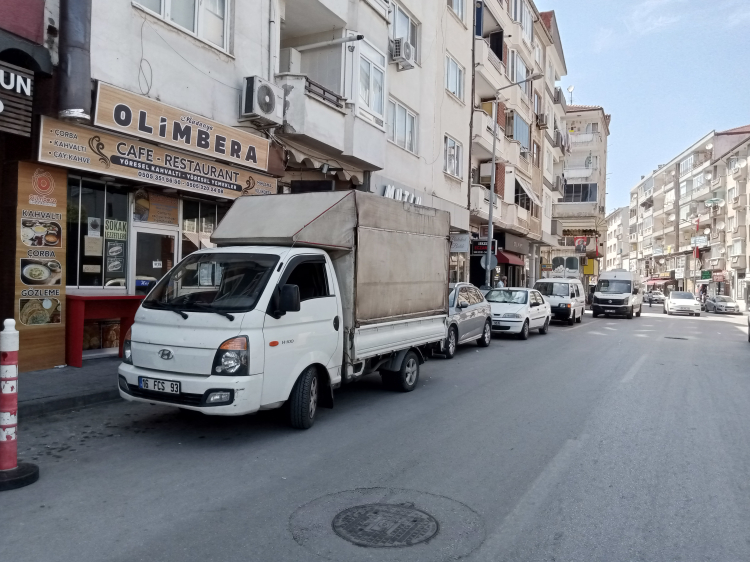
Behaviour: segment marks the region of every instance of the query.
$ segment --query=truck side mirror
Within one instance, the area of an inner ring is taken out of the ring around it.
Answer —
[[[289,312],[295,312],[300,311],[300,293],[298,285],[286,284],[280,287],[279,310],[284,313]]]

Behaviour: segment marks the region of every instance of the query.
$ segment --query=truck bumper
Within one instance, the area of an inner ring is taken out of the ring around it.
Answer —
[[[227,415],[232,416],[248,414],[259,411],[262,393],[263,379],[262,374],[239,377],[213,376],[206,377],[146,369],[122,363],[118,369],[118,386],[120,395],[124,400],[177,407],[201,412],[208,415]],[[144,390],[139,387],[139,377],[143,377],[180,383],[180,394],[175,394]],[[216,404],[206,404],[209,393],[222,391],[230,393],[230,400]]]
[[[631,305],[615,305],[617,306],[610,305],[592,304],[592,311],[596,314],[625,315],[629,313],[631,309]]]

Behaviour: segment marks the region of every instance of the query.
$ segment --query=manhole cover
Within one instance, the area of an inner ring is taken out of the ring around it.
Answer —
[[[333,518],[333,529],[340,537],[359,546],[372,547],[401,547],[410,546],[424,542],[436,535],[439,528],[438,522],[430,515],[414,507],[385,504],[370,504],[351,507],[340,512]]]

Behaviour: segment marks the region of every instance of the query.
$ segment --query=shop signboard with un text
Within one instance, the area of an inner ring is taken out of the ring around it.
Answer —
[[[257,135],[217,122],[195,113],[177,108],[99,81],[97,91],[94,125],[199,154],[205,157],[265,171],[268,167],[269,151],[269,141]]]
[[[47,117],[42,117],[38,158],[40,162],[128,179],[143,183],[231,199],[244,195],[264,195],[277,193],[276,180],[245,169],[189,155],[183,152],[134,140],[84,126],[67,123]]]

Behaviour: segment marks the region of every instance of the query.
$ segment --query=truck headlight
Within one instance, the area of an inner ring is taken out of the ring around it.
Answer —
[[[132,356],[131,341],[131,337],[132,327],[127,332],[124,339],[123,344],[123,363],[131,365],[133,364]]]
[[[233,375],[240,376],[247,375],[248,371],[249,355],[249,349],[248,338],[245,336],[240,336],[225,341],[220,346],[215,355],[211,374],[232,376]]]

